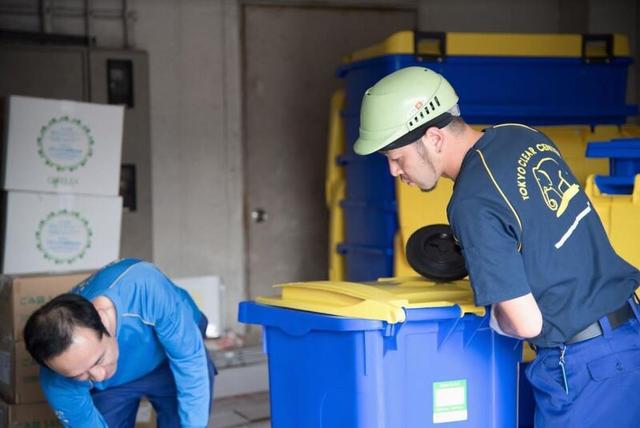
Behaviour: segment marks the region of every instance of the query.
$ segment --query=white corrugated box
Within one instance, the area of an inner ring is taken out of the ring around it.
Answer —
[[[113,196],[118,196],[123,130],[124,108],[119,106],[18,96],[11,96],[6,99],[3,129],[5,148],[3,190],[74,193]]]
[[[219,276],[201,276],[199,277],[189,277],[173,279],[174,283],[188,292],[194,300],[198,307],[208,317],[208,324],[206,334],[207,337],[212,338],[219,337],[223,329],[222,299],[224,287]]]
[[[2,273],[13,274],[72,271],[97,269],[119,258],[120,237],[122,210],[122,197],[112,197],[65,194],[64,195],[29,192],[5,192],[5,235],[3,253]]]

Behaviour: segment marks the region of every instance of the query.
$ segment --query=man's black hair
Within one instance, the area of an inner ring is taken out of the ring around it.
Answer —
[[[85,327],[95,331],[99,339],[104,335],[110,336],[101,320],[99,313],[91,302],[83,297],[72,293],[66,293],[56,297],[35,311],[29,318],[23,331],[24,340],[27,350],[37,363],[47,367],[46,361],[59,355],[66,351],[71,344],[75,327]]]

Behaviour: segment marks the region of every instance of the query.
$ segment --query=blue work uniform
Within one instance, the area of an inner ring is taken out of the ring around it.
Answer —
[[[590,325],[609,314],[624,306],[627,301],[636,310],[632,296],[640,281],[640,272],[617,255],[611,246],[598,215],[553,142],[541,132],[523,125],[507,124],[488,128],[464,157],[447,211],[454,235],[462,246],[477,305],[490,305],[532,293],[542,313],[543,323],[541,334],[529,341],[539,348],[537,358],[528,368],[527,375],[534,389],[537,426],[632,426],[624,423],[640,420],[640,405],[629,408],[627,400],[640,388],[640,338],[637,319],[633,317],[615,330],[603,326],[604,335],[567,346],[566,342]]]
[[[156,411],[160,427],[207,427],[209,418],[215,371],[203,342],[206,319],[187,292],[175,285],[152,264],[134,259],[125,259],[107,266],[72,290],[91,301],[102,295],[113,303],[116,313],[116,337],[119,349],[116,373],[112,377],[101,382],[81,381],[63,377],[46,367],[42,367],[40,373],[41,386],[49,403],[64,426],[76,428],[117,427],[133,427],[140,398],[147,397]]]

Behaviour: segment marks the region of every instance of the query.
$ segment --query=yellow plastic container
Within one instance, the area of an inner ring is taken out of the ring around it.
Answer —
[[[394,274],[400,277],[407,276],[419,276],[419,274],[412,269],[407,260],[405,252],[405,247],[403,243],[402,238],[398,231],[394,239]]]
[[[557,126],[539,127],[538,129],[547,135],[551,140],[555,142],[563,157],[580,183],[584,185],[588,176],[592,174],[608,175],[609,171],[609,163],[607,159],[595,158],[587,158],[585,155],[588,142],[607,134],[621,136],[620,128],[616,126],[595,127],[601,131],[592,132],[589,126],[585,125],[573,125],[571,126]]]
[[[635,177],[633,193],[629,195],[610,195],[602,194],[595,184],[594,176],[588,177],[585,191],[599,215],[613,247],[620,256],[633,265],[640,269],[640,174]]]
[[[345,181],[345,175],[344,168],[336,165],[336,158],[345,152],[344,122],[340,114],[345,104],[345,91],[341,89],[333,93],[330,101],[329,124],[326,170],[325,200],[328,207],[338,202],[344,197],[340,195],[340,189]]]
[[[341,89],[334,92],[331,98],[330,105],[329,131],[326,170],[325,201],[329,210],[329,242],[328,255],[329,267],[328,278],[333,281],[340,281],[346,279],[346,267],[344,257],[336,251],[337,244],[344,241],[345,231],[343,210],[339,203],[345,198],[346,186],[345,169],[336,164],[336,158],[345,151],[344,123],[340,113],[344,106],[345,100],[345,91]]]
[[[345,233],[344,215],[343,210],[339,202],[345,197],[345,189],[346,183],[343,181],[337,183],[335,191],[335,203],[332,203],[329,208],[329,269],[328,278],[332,281],[341,281],[346,279],[346,265],[344,256],[338,253],[336,248],[339,243],[344,241]]]

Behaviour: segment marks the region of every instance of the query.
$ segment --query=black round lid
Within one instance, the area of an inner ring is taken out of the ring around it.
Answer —
[[[414,232],[410,237],[406,246],[406,254],[409,265],[418,273],[428,279],[440,281],[451,281],[461,279],[468,275],[460,247],[455,241],[450,226],[443,224],[436,224],[422,227]]]

